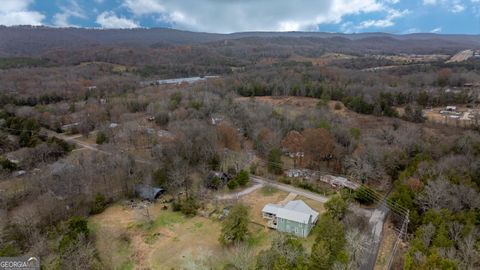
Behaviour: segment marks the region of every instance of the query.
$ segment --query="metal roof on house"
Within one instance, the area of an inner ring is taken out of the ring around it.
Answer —
[[[297,222],[300,223],[306,224],[310,223],[311,219],[311,215],[301,212],[293,210],[283,208],[279,208],[276,217],[279,218]]]
[[[273,214],[277,215],[278,209],[283,207],[283,206],[275,204],[268,203],[270,204],[265,205],[263,209],[262,208],[262,212],[266,213]]]
[[[307,223],[311,222],[313,223],[317,220],[319,213],[310,208],[306,203],[301,200],[296,200],[288,202],[285,206],[275,204],[267,204],[262,210],[262,212],[276,215],[279,218],[290,220],[301,223]]]
[[[312,221],[316,221],[318,217],[319,213],[315,211],[311,208],[304,202],[301,200],[295,200],[288,202],[284,207],[284,209],[287,209],[306,214],[312,216]]]

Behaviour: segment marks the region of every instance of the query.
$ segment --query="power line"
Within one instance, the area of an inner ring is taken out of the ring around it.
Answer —
[[[393,260],[395,256],[397,250],[399,246],[400,242],[403,237],[407,235],[408,226],[409,222],[409,214],[408,212],[403,223],[402,222],[402,226],[395,243],[389,258],[386,268],[386,270],[390,270],[393,263]]]

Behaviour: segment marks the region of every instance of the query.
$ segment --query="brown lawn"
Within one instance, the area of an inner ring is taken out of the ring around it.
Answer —
[[[156,203],[148,206],[148,214],[152,222],[146,222],[147,211],[120,204],[113,205],[100,214],[91,217],[89,225],[93,233],[100,258],[107,268],[118,269],[183,269],[190,263],[194,262],[215,269],[223,267],[231,256],[231,251],[222,247],[218,241],[221,230],[221,222],[216,219],[197,216],[192,218],[186,217],[180,213],[163,209],[162,203]],[[277,203],[285,199],[288,193],[269,187],[263,187],[241,198],[240,201],[250,207],[250,217],[252,221],[250,225],[250,237],[247,244],[255,254],[269,247],[276,232],[265,227],[261,212],[266,203]],[[313,208],[322,213],[323,205],[317,202],[299,196],[295,199],[302,199]],[[309,250],[315,237],[311,236],[304,241],[305,247]]]

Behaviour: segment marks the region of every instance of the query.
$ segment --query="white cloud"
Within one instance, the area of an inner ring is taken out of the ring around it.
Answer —
[[[423,0],[423,4],[426,5],[438,5],[445,9],[449,10],[453,13],[458,13],[462,12],[466,9],[465,4],[462,0]],[[480,2],[480,0],[470,0],[471,3],[475,3]]]
[[[129,9],[134,14],[138,16],[138,15],[142,15],[156,13],[161,13],[166,12],[166,10],[164,6],[159,2],[161,1],[153,0],[125,0],[123,5]]]
[[[113,12],[104,12],[97,16],[96,23],[100,25],[103,28],[117,28],[121,29],[126,28],[138,28],[139,26],[137,23],[132,20],[126,18],[120,17],[119,17]]]
[[[367,20],[360,22],[360,24],[355,26],[352,24],[348,25],[344,25],[349,28],[343,29],[347,32],[357,32],[355,31],[371,28],[384,28],[393,26],[395,24],[394,20],[405,16],[411,12],[408,10],[399,11],[394,9],[388,9],[386,17],[382,19],[376,20]]]
[[[40,13],[35,11],[29,10],[30,5],[35,1],[32,0],[3,0],[0,4],[0,25],[5,25],[9,26],[16,25],[41,25],[46,16]]]
[[[70,23],[69,21],[71,17],[86,19],[87,17],[85,12],[80,6],[77,2],[76,0],[70,0],[66,6],[61,6],[60,9],[63,12],[57,13],[53,16],[53,23],[55,26],[62,27],[76,27],[76,25]]]
[[[408,34],[417,33],[421,32],[420,29],[416,28],[410,28],[402,32],[402,34]]]
[[[438,27],[433,29],[429,32],[432,33],[439,33],[443,30],[442,29],[441,27]]]
[[[459,2],[457,3],[453,3],[452,10],[452,12],[457,13],[461,12],[465,10],[465,7]]]
[[[183,0],[123,0],[123,7],[127,8],[135,17],[146,16],[152,16],[158,20],[171,24],[176,28],[198,31],[219,32],[225,33],[243,31],[285,31],[316,30],[319,24],[332,23],[340,23],[345,15],[375,12],[385,12],[387,4],[399,2],[395,0],[299,0],[295,1],[285,0],[268,1],[264,0],[232,0],[228,1],[210,0],[199,1]]]

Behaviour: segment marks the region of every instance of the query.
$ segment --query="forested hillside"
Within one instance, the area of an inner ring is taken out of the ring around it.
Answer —
[[[308,32],[211,34],[162,29],[108,30],[34,27],[0,27],[0,256],[38,255],[46,269],[336,269],[385,268],[389,263],[393,269],[480,269],[480,40],[478,36],[446,35],[333,34]],[[294,199],[303,201],[320,215],[308,238],[300,238],[269,229],[261,210],[268,204],[284,204]],[[474,52],[464,61],[447,61],[466,48]]]

